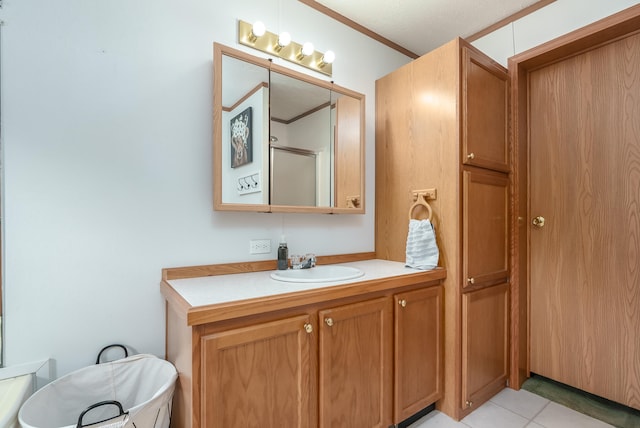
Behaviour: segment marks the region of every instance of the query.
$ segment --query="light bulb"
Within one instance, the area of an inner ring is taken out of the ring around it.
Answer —
[[[314,47],[312,43],[311,42],[307,42],[303,44],[302,51],[301,50],[302,55],[307,56],[311,55],[314,51]]]
[[[335,58],[335,54],[333,51],[329,50],[325,52],[322,58],[322,62],[327,64],[331,64],[334,62]]]
[[[278,41],[278,45],[281,47],[285,47],[289,45],[291,41],[291,37],[289,33],[287,32],[282,32],[279,34]]]
[[[264,23],[260,21],[256,21],[253,25],[252,28],[252,32],[255,37],[260,37],[264,35],[266,31],[266,29]]]

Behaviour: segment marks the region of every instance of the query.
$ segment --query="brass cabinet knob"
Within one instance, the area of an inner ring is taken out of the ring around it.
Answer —
[[[325,320],[324,320],[328,327],[329,325],[329,327],[333,326],[334,322],[332,318],[325,318]]]
[[[473,285],[475,283],[475,279],[472,277],[468,278],[467,279],[467,283]]]
[[[466,401],[466,403],[467,407],[471,407],[473,406],[473,402],[471,401]]]
[[[470,153],[467,155],[467,159],[470,160],[471,160],[475,159],[475,155],[472,151],[472,153]]]
[[[313,331],[313,326],[309,323],[305,323],[304,326],[305,331],[308,333],[312,333]]]
[[[399,299],[398,303],[402,308],[406,307],[407,303],[408,302],[404,299],[400,300]]]
[[[538,217],[533,218],[532,223],[535,227],[540,228],[544,227],[545,223],[545,218],[542,216],[536,216]]]

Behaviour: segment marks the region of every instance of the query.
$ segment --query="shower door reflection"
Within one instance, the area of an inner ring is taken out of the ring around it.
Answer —
[[[318,206],[316,186],[317,179],[316,168],[317,154],[312,151],[276,145],[272,143],[270,148],[271,154],[271,199],[270,204],[275,205],[298,206]]]

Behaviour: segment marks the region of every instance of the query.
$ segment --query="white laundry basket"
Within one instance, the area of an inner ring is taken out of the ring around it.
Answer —
[[[18,417],[22,428],[74,428],[78,427],[105,428],[168,428],[170,423],[172,399],[178,372],[171,363],[151,355],[140,354],[114,361],[84,368],[71,373],[52,382],[33,394],[21,407]]]

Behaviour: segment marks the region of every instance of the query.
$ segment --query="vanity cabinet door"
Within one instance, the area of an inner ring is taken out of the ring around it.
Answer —
[[[442,286],[436,286],[395,295],[394,342],[394,420],[397,424],[440,399],[443,391],[442,356],[443,324],[442,302],[443,290]]]
[[[309,315],[294,317],[215,333],[201,337],[202,367],[202,413],[202,420],[199,426],[210,428],[282,427],[285,422],[287,426],[312,427],[312,401],[311,349],[315,334]]]
[[[508,147],[508,111],[509,77],[505,70],[487,57],[464,46],[461,50],[462,60],[462,157],[462,163],[503,172],[509,172]]]
[[[508,210],[509,196],[509,181],[506,174],[474,168],[463,171],[463,257],[462,261],[463,267],[462,287],[469,289],[498,284],[507,280],[509,273]]]
[[[391,397],[392,391],[391,368],[392,348],[391,333],[392,301],[390,296],[319,311],[319,424],[320,428],[337,427],[387,428],[391,423]]]
[[[508,283],[462,294],[462,409],[475,408],[499,391],[505,386],[508,373],[508,364],[509,294]]]

